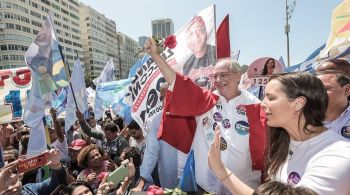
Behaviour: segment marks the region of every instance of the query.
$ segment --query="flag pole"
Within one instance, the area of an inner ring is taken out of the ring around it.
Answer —
[[[71,82],[71,80],[69,80],[69,83],[73,97],[75,104],[77,110],[79,110],[76,100],[73,88]],[[65,61],[63,57],[62,52],[61,45],[59,45],[59,47],[62,57],[64,65],[65,63]],[[70,79],[71,77],[71,72],[69,66],[69,64],[67,64],[68,72]]]

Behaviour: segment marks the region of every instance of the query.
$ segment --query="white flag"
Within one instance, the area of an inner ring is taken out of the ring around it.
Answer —
[[[88,108],[87,95],[82,66],[81,66],[79,58],[75,61],[74,67],[70,81],[74,92],[75,98],[79,109],[83,114]],[[68,94],[66,110],[65,123],[65,131],[67,132],[68,130],[74,123],[77,120],[76,115],[76,107],[71,87],[69,86],[68,90]]]
[[[104,68],[99,77],[94,79],[93,81],[96,86],[100,83],[109,82],[114,80],[115,76],[115,67],[112,57],[107,63]]]

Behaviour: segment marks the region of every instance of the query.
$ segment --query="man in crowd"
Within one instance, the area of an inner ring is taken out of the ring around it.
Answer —
[[[149,39],[145,44],[146,51],[150,55],[157,65],[166,80],[170,85],[169,90],[173,92],[167,94],[165,113],[178,116],[196,116],[197,125],[192,144],[194,150],[196,182],[201,187],[208,192],[214,192],[220,194],[230,194],[220,180],[223,178],[216,178],[210,171],[207,158],[209,149],[214,137],[214,130],[216,126],[220,126],[221,132],[221,147],[224,164],[242,180],[250,186],[255,188],[260,182],[260,171],[254,171],[255,164],[252,160],[249,143],[255,135],[250,135],[250,130],[244,105],[257,103],[260,101],[248,92],[239,90],[238,86],[241,74],[239,64],[229,59],[224,59],[217,62],[213,72],[214,84],[217,90],[212,93],[209,91],[201,89],[190,80],[180,74],[176,73],[158,53],[158,50],[153,39]],[[260,129],[261,133],[266,130]],[[252,153],[252,156],[256,155]]]
[[[115,160],[116,156],[118,158],[121,154],[124,148],[128,146],[128,141],[124,138],[123,137],[118,135],[119,129],[117,125],[113,122],[107,123],[104,127],[103,131],[101,131],[93,130],[85,121],[83,113],[82,113],[78,110],[77,109],[76,115],[79,121],[82,130],[86,135],[102,141],[102,147],[106,152],[109,155],[110,159]]]
[[[54,128],[50,127],[48,128],[51,145],[53,148],[58,149],[60,153],[61,161],[66,162],[68,162],[69,158],[68,153],[68,145],[66,137],[64,134],[59,122],[57,118],[57,111],[53,108],[51,108],[50,111],[52,117],[53,127]]]
[[[162,111],[155,116],[150,125],[150,131],[148,135],[147,135],[145,152],[141,167],[140,168],[140,179],[138,185],[132,191],[142,191],[142,189],[148,185],[154,184],[156,179],[152,173],[156,167],[158,172],[160,185],[163,188],[167,188],[172,189],[177,187],[179,183],[179,179],[181,175],[178,175],[179,164],[183,164],[185,163],[178,163],[179,160],[178,155],[179,151],[167,143],[157,138],[157,133],[161,123]],[[161,98],[164,104],[166,92],[168,88],[168,84],[163,84],[160,88],[160,92]],[[182,155],[187,156],[183,152]],[[183,165],[182,167],[179,169],[183,169]]]
[[[350,140],[350,122],[349,103],[348,98],[350,94],[350,64],[347,60],[341,59],[332,59],[320,65],[316,69],[317,75],[321,80],[325,86],[328,96],[328,105],[326,115],[326,120],[325,125],[328,129],[332,129],[345,138]]]

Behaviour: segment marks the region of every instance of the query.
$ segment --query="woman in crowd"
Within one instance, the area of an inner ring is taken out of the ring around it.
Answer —
[[[84,168],[84,170],[80,172],[78,176],[77,177],[77,181],[84,181],[88,183],[93,189],[97,189],[99,185],[104,177],[104,176],[108,174],[106,163],[103,159],[105,155],[102,149],[93,144],[88,146],[84,147],[79,154],[77,160],[80,167]]]
[[[323,125],[328,99],[326,91],[321,81],[317,78],[307,73],[292,73],[273,77],[266,87],[265,97],[261,104],[266,114],[267,122],[269,128],[267,155],[266,159],[267,179],[281,181],[297,187],[304,186],[309,188],[320,194],[334,194],[341,195],[350,194],[350,189],[348,182],[350,179],[350,142],[346,141],[333,131],[326,129]],[[217,128],[214,141],[209,152],[209,166],[213,172],[233,194],[252,194],[253,190],[237,178],[233,173],[226,169],[221,161],[220,152],[220,136],[219,128]]]
[[[77,181],[70,184],[62,190],[60,191],[60,195],[93,195],[95,194],[93,189],[92,188],[87,182],[81,181]],[[97,190],[96,195],[105,195],[109,190],[113,184],[111,183],[103,183],[105,184],[101,184]]]

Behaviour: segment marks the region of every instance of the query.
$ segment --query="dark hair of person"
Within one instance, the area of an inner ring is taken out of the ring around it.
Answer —
[[[265,63],[264,67],[262,71],[262,74],[260,75],[267,75],[268,71],[268,69],[267,65],[270,60],[272,60],[274,63],[273,69],[274,67],[275,69],[275,60],[273,58],[269,58]]]
[[[87,182],[83,181],[76,181],[72,183],[65,187],[63,188],[65,189],[61,190],[59,194],[62,195],[73,195],[71,194],[75,191],[74,190],[81,186],[85,186],[87,188],[94,194],[94,192],[92,188]]]
[[[308,188],[304,187],[294,187],[290,185],[277,181],[269,181],[257,187],[253,193],[253,195],[282,195],[280,194],[287,195],[316,195],[318,194],[314,191]]]
[[[111,131],[112,133],[117,132],[119,132],[120,131],[118,126],[113,122],[110,122],[104,125],[104,131]]]
[[[105,154],[103,150],[99,147],[96,146],[98,145],[93,144],[91,145],[89,145],[83,148],[82,149],[79,153],[77,159],[77,160],[79,167],[83,168],[87,168],[88,166],[88,154],[95,149],[97,149],[101,155],[102,157],[106,155]]]
[[[139,149],[135,147],[131,147],[129,146],[125,148],[124,147],[123,151],[125,154],[125,158],[124,160],[132,158],[133,159],[133,163],[136,169],[137,168],[140,166],[141,166],[142,161],[141,157],[141,153]]]
[[[348,84],[350,84],[350,77],[344,72],[340,70],[333,70],[328,69],[328,70],[317,71],[317,75],[334,74],[336,75],[336,80],[338,84],[342,87]]]
[[[281,84],[283,93],[285,93],[288,99],[293,100],[301,96],[305,98],[306,102],[300,113],[298,124],[303,114],[305,122],[303,128],[304,133],[309,135],[320,132],[323,128],[314,128],[317,130],[311,130],[308,126],[310,125],[314,127],[323,127],[323,123],[328,103],[328,97],[322,81],[315,76],[304,72],[295,72],[297,73],[284,74],[280,74],[272,76],[271,80],[278,80]],[[271,179],[271,177],[275,176],[280,168],[287,158],[289,150],[290,137],[286,130],[280,127],[270,127],[268,133],[268,145],[266,154],[266,161],[265,163],[267,171],[269,174],[267,179]]]
[[[128,124],[128,128],[131,129],[141,130],[140,126],[138,124],[135,120],[133,120]]]
[[[113,122],[118,126],[120,130],[124,129],[124,119],[121,117],[117,117],[116,120],[115,118]]]
[[[327,60],[326,62],[330,62],[335,64],[336,65],[336,69],[333,70],[336,70],[341,71],[348,75],[349,77],[350,75],[350,64],[347,60],[343,59],[329,59],[331,60]]]

